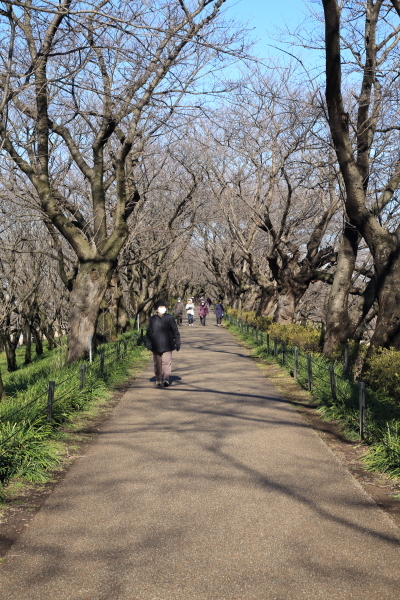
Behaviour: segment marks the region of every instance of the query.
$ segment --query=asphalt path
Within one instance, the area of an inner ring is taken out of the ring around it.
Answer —
[[[0,566],[0,597],[4,600],[345,600],[396,600],[400,598],[400,539],[398,527],[382,512],[291,405],[282,398],[225,328],[216,327],[210,317],[207,326],[182,327],[182,350],[174,354],[172,386],[168,389],[156,389],[150,365],[128,390],[84,456],[76,460],[65,479],[56,488]]]

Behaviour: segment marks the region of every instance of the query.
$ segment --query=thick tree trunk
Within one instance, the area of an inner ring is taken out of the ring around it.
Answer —
[[[25,343],[25,357],[24,364],[27,365],[31,363],[32,359],[32,347],[31,330],[29,325],[27,324],[25,327],[24,333]]]
[[[49,350],[53,350],[56,346],[55,336],[55,332],[52,326],[53,325],[47,324],[45,328],[44,333],[48,343]]]
[[[375,262],[377,294],[379,309],[375,330],[371,342],[371,346],[391,347],[400,348],[400,251],[397,247],[388,257],[384,246],[381,252],[380,261]]]
[[[352,275],[354,271],[357,256],[359,235],[356,229],[346,222],[339,252],[337,265],[333,281],[328,299],[324,347],[323,352],[328,355],[340,344],[346,342],[349,336],[350,322],[348,308],[348,302]]]
[[[70,296],[69,331],[68,336],[68,348],[66,362],[70,363],[82,358],[88,354],[88,336],[95,337],[96,329],[100,306],[110,282],[114,266],[114,263],[110,261],[93,261],[89,260],[80,264],[80,269],[73,286]]]
[[[279,293],[278,297],[277,306],[274,315],[274,321],[278,323],[287,324],[293,323],[296,308],[298,301],[294,292],[290,287],[287,287]]]
[[[16,371],[18,367],[17,368],[16,353],[16,347],[12,340],[11,340],[9,336],[3,336],[2,338],[6,354],[7,364],[7,370],[10,372]]]
[[[31,330],[35,342],[36,356],[42,356],[43,354],[43,344],[41,334],[35,327],[32,327]]]

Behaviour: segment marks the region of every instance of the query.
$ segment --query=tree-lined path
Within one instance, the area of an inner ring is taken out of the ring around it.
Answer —
[[[400,537],[398,528],[378,508],[291,405],[285,402],[226,330],[210,325],[205,327],[182,328],[182,351],[175,356],[173,387],[155,390],[150,366],[133,384],[84,456],[78,459],[32,522],[30,528],[11,549],[0,569],[0,596],[6,600],[337,600],[341,599],[392,600],[400,597]]]

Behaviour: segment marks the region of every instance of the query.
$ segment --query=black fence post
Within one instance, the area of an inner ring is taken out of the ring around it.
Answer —
[[[270,352],[270,336],[268,332],[266,335],[266,346],[267,354],[271,353]]]
[[[274,351],[273,353],[274,357],[277,357],[278,349],[278,342],[277,338],[274,338]]]
[[[366,401],[366,397],[365,382],[360,381],[359,384],[359,427],[360,439],[363,440],[364,438],[365,423]]]
[[[100,373],[103,378],[104,375],[104,370],[105,356],[103,351],[100,355]]]
[[[55,382],[53,381],[49,381],[48,383],[48,387],[47,408],[47,422],[51,422],[53,418],[53,406],[54,400],[55,386]]]
[[[348,376],[349,374],[349,348],[348,344],[346,344],[344,350],[344,372],[345,376]]]
[[[308,390],[311,391],[312,389],[312,357],[311,355],[307,355],[307,365],[308,385]]]
[[[123,343],[122,341],[124,348],[124,353],[128,352],[127,351],[127,340],[125,339],[123,339]]]
[[[293,358],[294,360],[294,364],[293,375],[296,380],[298,377],[298,347],[294,347],[294,354]]]
[[[286,361],[286,345],[284,341],[282,341],[282,348],[281,346],[282,354],[282,366],[284,366]]]
[[[337,397],[336,390],[336,379],[335,375],[334,366],[335,365],[331,364],[329,366],[329,371],[330,383],[332,399],[334,401],[336,401]]]
[[[120,345],[118,342],[116,345],[116,351],[117,359],[121,358],[120,357]]]
[[[85,382],[86,364],[84,363],[82,363],[80,369],[80,389],[83,390],[85,386]]]

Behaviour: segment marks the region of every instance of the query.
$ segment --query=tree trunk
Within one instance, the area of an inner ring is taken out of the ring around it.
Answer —
[[[88,352],[88,336],[95,338],[97,322],[100,306],[110,282],[113,270],[115,265],[112,261],[93,261],[89,260],[80,264],[80,270],[75,280],[70,296],[69,330],[68,339],[68,348],[66,362],[68,364],[84,357]]]
[[[30,328],[35,342],[36,356],[42,356],[43,354],[43,346],[42,339],[40,331],[38,331],[34,326]]]
[[[55,334],[54,328],[49,324],[47,324],[45,328],[44,333],[48,343],[48,346],[49,350],[53,350],[56,347]]]
[[[2,377],[1,368],[0,371],[0,400],[4,399],[5,397],[5,392]]]
[[[293,290],[290,286],[285,287],[279,294],[278,297],[277,306],[274,315],[274,321],[278,323],[287,324],[293,323],[296,308],[298,301],[295,294]]]
[[[29,324],[26,324],[24,332],[25,344],[25,357],[24,364],[27,365],[31,363],[32,359],[32,347],[31,330]]]
[[[337,265],[330,292],[328,299],[325,338],[323,351],[325,355],[329,355],[338,345],[346,342],[349,336],[350,322],[348,310],[348,302],[352,276],[356,261],[358,248],[359,236],[358,231],[348,223],[346,222],[339,252]]]
[[[380,250],[379,263],[377,259],[375,263],[377,294],[379,309],[375,330],[371,342],[371,346],[391,347],[400,348],[400,252],[397,247],[388,257],[385,246],[388,243],[384,241],[383,246]]]
[[[7,364],[7,370],[10,372],[16,371],[18,367],[17,368],[16,353],[16,348],[9,336],[3,336],[2,338],[6,354]]]

